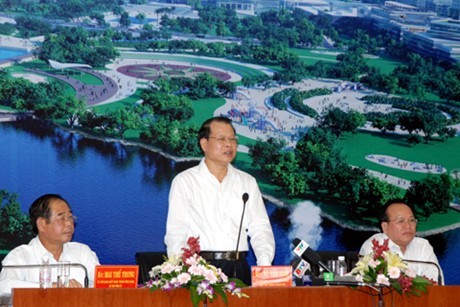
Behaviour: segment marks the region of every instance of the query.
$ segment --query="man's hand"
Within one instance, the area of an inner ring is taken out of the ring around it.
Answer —
[[[71,288],[82,288],[82,284],[80,284],[77,280],[73,279],[71,279],[70,278],[68,287]]]
[[[66,288],[82,288],[82,286],[78,281],[74,279],[70,279],[68,283],[68,287],[67,285]],[[52,286],[52,288],[58,288],[58,284],[57,283],[53,283]]]

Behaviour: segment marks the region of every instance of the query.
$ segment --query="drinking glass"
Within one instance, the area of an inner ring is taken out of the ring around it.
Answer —
[[[330,271],[334,273],[334,275],[338,275],[339,271],[338,273],[338,260],[328,260],[327,265],[330,270]]]
[[[59,288],[64,288],[68,287],[70,272],[70,262],[68,261],[59,261],[58,264],[57,284],[58,289]]]

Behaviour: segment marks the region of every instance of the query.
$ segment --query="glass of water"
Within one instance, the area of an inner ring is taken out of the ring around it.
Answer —
[[[57,284],[58,289],[59,288],[65,288],[69,286],[70,268],[70,262],[68,261],[59,261],[58,264]]]

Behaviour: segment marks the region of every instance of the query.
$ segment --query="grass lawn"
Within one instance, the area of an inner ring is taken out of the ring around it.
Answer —
[[[43,71],[43,72],[66,76],[67,75],[84,83],[90,85],[103,85],[103,81],[93,75],[76,70],[72,69],[63,70],[59,71],[51,68],[48,64],[40,60],[35,60],[28,62],[20,63],[7,68],[10,73],[25,73],[34,74],[26,69],[35,69]],[[44,75],[36,74],[42,76]]]
[[[329,63],[335,63],[338,61],[336,60],[337,52],[335,51],[328,51],[325,49],[305,49],[293,48],[289,48],[288,51],[297,55],[304,62],[308,65],[312,65],[319,61],[323,61]],[[325,51],[322,54],[321,51]]]
[[[200,127],[204,121],[214,116],[214,111],[218,108],[225,104],[225,99],[221,98],[210,98],[206,99],[201,99],[192,101],[192,107],[194,111],[194,116],[187,122],[191,124],[195,124]]]
[[[124,99],[114,102],[106,104],[98,105],[91,108],[96,112],[100,114],[105,114],[105,113],[113,111],[119,108],[121,108],[131,106],[141,99],[141,95],[142,89],[137,89],[134,94]]]
[[[388,74],[390,74],[395,68],[404,64],[405,63],[390,58],[388,57],[382,56],[384,57],[372,58],[368,58],[367,60],[367,64],[372,67],[375,67],[379,69],[381,73]]]
[[[349,164],[377,171],[382,172],[409,180],[419,180],[427,176],[425,173],[417,173],[409,171],[396,169],[373,163],[365,159],[365,155],[376,154],[387,155],[414,162],[427,163],[444,166],[450,172],[451,170],[460,168],[460,160],[458,153],[460,150],[460,138],[449,139],[445,142],[433,141],[427,144],[423,143],[419,144],[414,147],[408,145],[404,136],[387,135],[383,134],[366,132],[360,132],[357,134],[347,134],[340,139],[339,143],[347,157]]]
[[[299,58],[307,64],[312,65],[319,61],[323,61],[327,63],[337,63],[336,57],[340,51],[333,50],[319,49],[308,49],[290,48],[289,51],[299,56]],[[387,74],[391,73],[394,69],[403,63],[395,60],[388,57],[367,57],[367,62],[369,66],[378,68],[381,72]]]

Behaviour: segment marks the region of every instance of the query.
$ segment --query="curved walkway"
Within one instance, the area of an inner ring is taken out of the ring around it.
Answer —
[[[68,84],[73,87],[76,92],[77,99],[85,99],[88,105],[91,106],[98,104],[107,100],[114,96],[117,92],[119,86],[113,79],[103,74],[98,72],[91,69],[79,68],[74,68],[74,70],[79,70],[85,73],[91,74],[101,80],[104,83],[101,85],[89,85],[82,82],[76,79],[69,75],[61,75],[45,72],[40,70],[32,69],[27,69],[26,71],[58,79]]]
[[[378,164],[393,168],[415,172],[423,173],[427,173],[440,174],[444,173],[448,170],[441,165],[437,165],[426,163],[413,162],[400,159],[395,157],[384,155],[378,155],[374,154],[372,155],[368,155],[364,158],[369,161]]]

